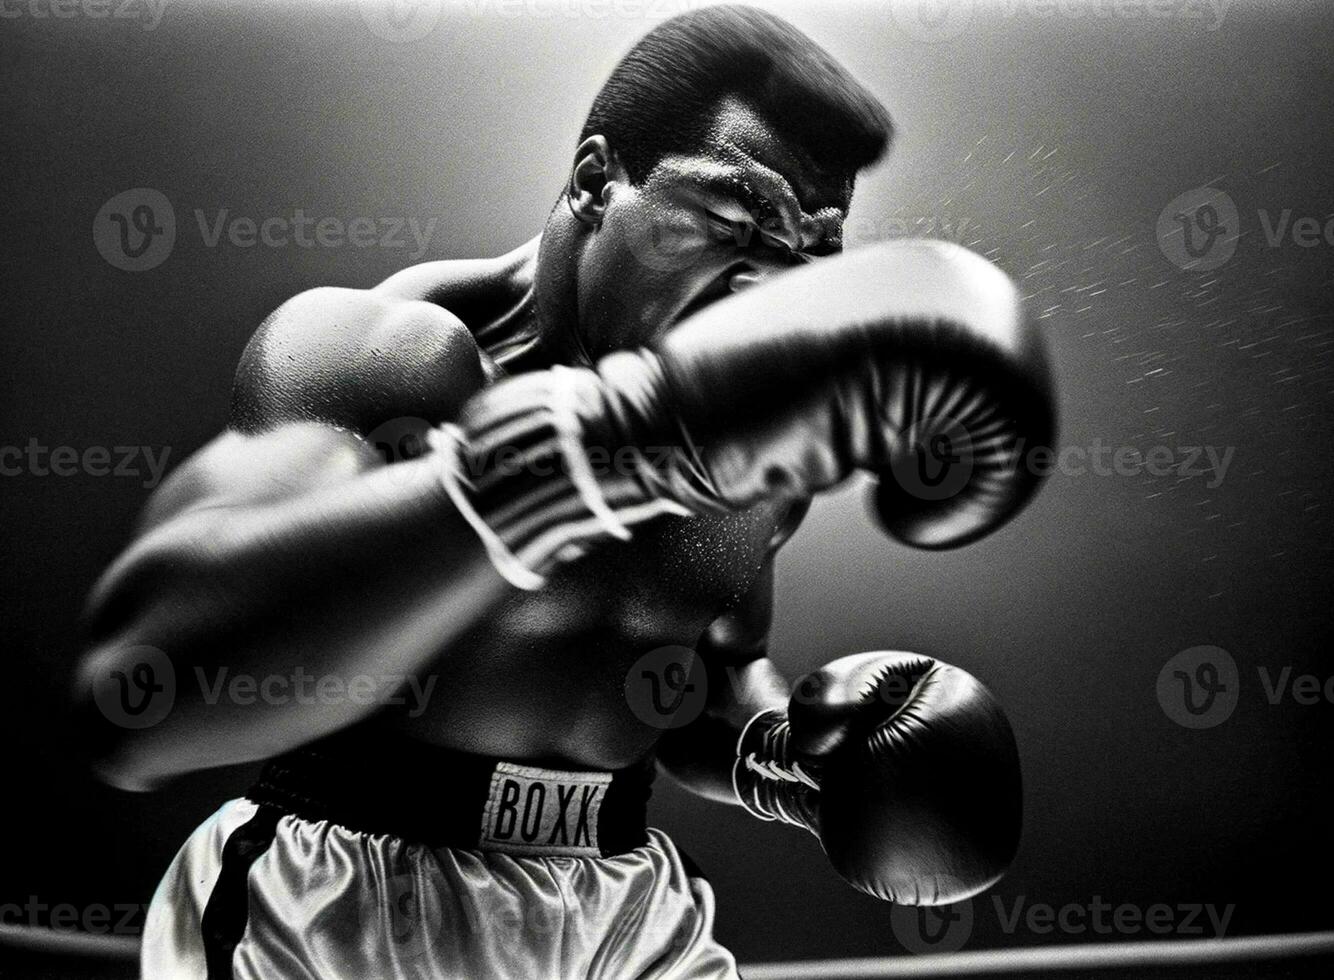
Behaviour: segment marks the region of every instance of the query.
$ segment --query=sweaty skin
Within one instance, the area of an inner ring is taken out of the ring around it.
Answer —
[[[577,150],[568,186],[539,237],[497,259],[432,262],[404,270],[372,290],[317,289],[285,303],[255,334],[238,367],[230,429],[178,469],[150,500],[138,538],[104,576],[89,602],[93,645],[82,666],[82,692],[105,778],[126,788],[146,789],[184,771],[265,758],[368,718],[434,744],[521,761],[599,769],[626,766],[653,750],[672,773],[701,795],[732,802],[730,771],[737,734],[754,712],[785,703],[789,687],[765,654],[773,589],[772,555],[798,525],[808,502],[762,504],[737,514],[659,518],[559,569],[540,592],[521,592],[502,581],[441,489],[429,457],[385,464],[370,443],[401,419],[447,422],[473,393],[507,375],[562,364],[588,365],[613,350],[644,345],[707,304],[797,264],[839,251],[853,175],[822,171],[743,104],[725,98],[698,153],[669,155],[640,183],[631,182],[605,139],[591,136]],[[346,703],[305,706],[205,702],[192,678],[224,668],[253,676],[415,674],[430,699],[374,711]],[[667,733],[635,716],[623,693],[627,671],[646,652],[668,645],[694,647],[710,675],[710,705],[695,722]],[[95,678],[123,664],[136,643],[166,651],[181,682],[169,718],[139,732],[100,723],[91,705]]]
[[[772,551],[792,528],[789,504],[767,504],[736,514],[661,519],[637,529],[630,543],[609,543],[581,561],[560,567],[540,592],[514,591],[492,615],[454,643],[427,670],[435,674],[440,693],[418,717],[410,717],[412,704],[389,709],[383,722],[441,746],[508,758],[562,761],[597,768],[626,766],[651,749],[661,732],[635,716],[625,698],[624,681],[633,663],[649,650],[666,646],[696,647],[710,623],[773,586],[767,570]],[[490,264],[441,262],[409,271],[381,287],[402,296],[467,311],[469,333],[485,340],[478,356],[488,379],[504,377],[519,358],[504,356],[515,340],[505,329],[513,310],[507,296],[530,290],[538,242],[534,241]],[[522,359],[524,370],[551,366],[531,347]]]

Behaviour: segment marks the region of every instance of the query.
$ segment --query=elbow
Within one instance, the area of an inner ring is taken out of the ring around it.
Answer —
[[[187,595],[200,593],[191,585],[200,569],[195,549],[182,548],[157,531],[131,546],[96,583],[87,601],[83,615],[87,645],[75,669],[69,693],[78,741],[85,762],[102,781],[121,789],[142,792],[152,789],[184,769],[169,766],[173,752],[165,733],[178,727],[171,723],[177,703],[177,668],[163,648],[175,649],[192,641],[192,629],[205,619],[197,603],[187,602]]]
[[[175,694],[171,668],[163,653],[147,646],[118,647],[100,646],[87,653],[76,668],[70,700],[78,751],[85,765],[98,779],[116,788],[133,792],[152,791],[173,774],[163,770],[161,753],[156,750],[149,732],[169,714]]]

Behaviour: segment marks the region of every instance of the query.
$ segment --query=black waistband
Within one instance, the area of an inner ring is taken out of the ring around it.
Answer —
[[[335,734],[269,761],[246,797],[308,820],[328,820],[355,831],[388,835],[430,846],[503,851],[519,855],[615,855],[631,850],[646,843],[646,809],[654,773],[652,756],[629,768],[605,772],[563,770],[443,749],[379,727],[364,725]]]

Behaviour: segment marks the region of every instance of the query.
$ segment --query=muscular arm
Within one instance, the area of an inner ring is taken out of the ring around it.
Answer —
[[[690,791],[716,802],[738,804],[731,776],[738,738],[747,721],[764,709],[786,706],[791,692],[789,683],[766,653],[772,617],[774,570],[774,553],[795,530],[809,507],[809,500],[794,507],[772,542],[769,558],[750,591],[737,606],[713,622],[696,647],[706,672],[708,699],[704,712],[690,724],[668,731],[657,747],[659,764]]]
[[[351,290],[321,289],[294,298],[261,327],[244,354],[235,387],[231,428],[181,466],[150,500],[136,538],[99,581],[88,604],[91,644],[79,670],[78,693],[103,775],[121,787],[142,789],[183,771],[261,759],[354,722],[509,593],[472,532],[448,500],[429,456],[388,465],[364,437],[388,421],[410,416],[434,424],[449,418],[484,381],[477,350],[462,323],[439,307]],[[118,671],[130,677],[146,646],[160,651],[170,663],[176,687],[171,709],[159,723],[138,729],[115,725],[94,705],[97,686]],[[295,698],[303,676],[359,680],[356,698]],[[280,693],[283,697],[230,697],[227,684],[235,679]]]

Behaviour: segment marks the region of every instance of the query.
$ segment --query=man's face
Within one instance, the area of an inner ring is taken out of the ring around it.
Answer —
[[[614,349],[642,346],[710,303],[786,269],[841,250],[842,228],[852,192],[852,172],[820,172],[800,149],[781,139],[773,127],[740,101],[727,98],[714,113],[709,135],[698,152],[664,157],[640,185],[632,185],[618,168],[610,174],[602,220],[588,242],[579,265],[578,312],[583,343],[594,360]]]

